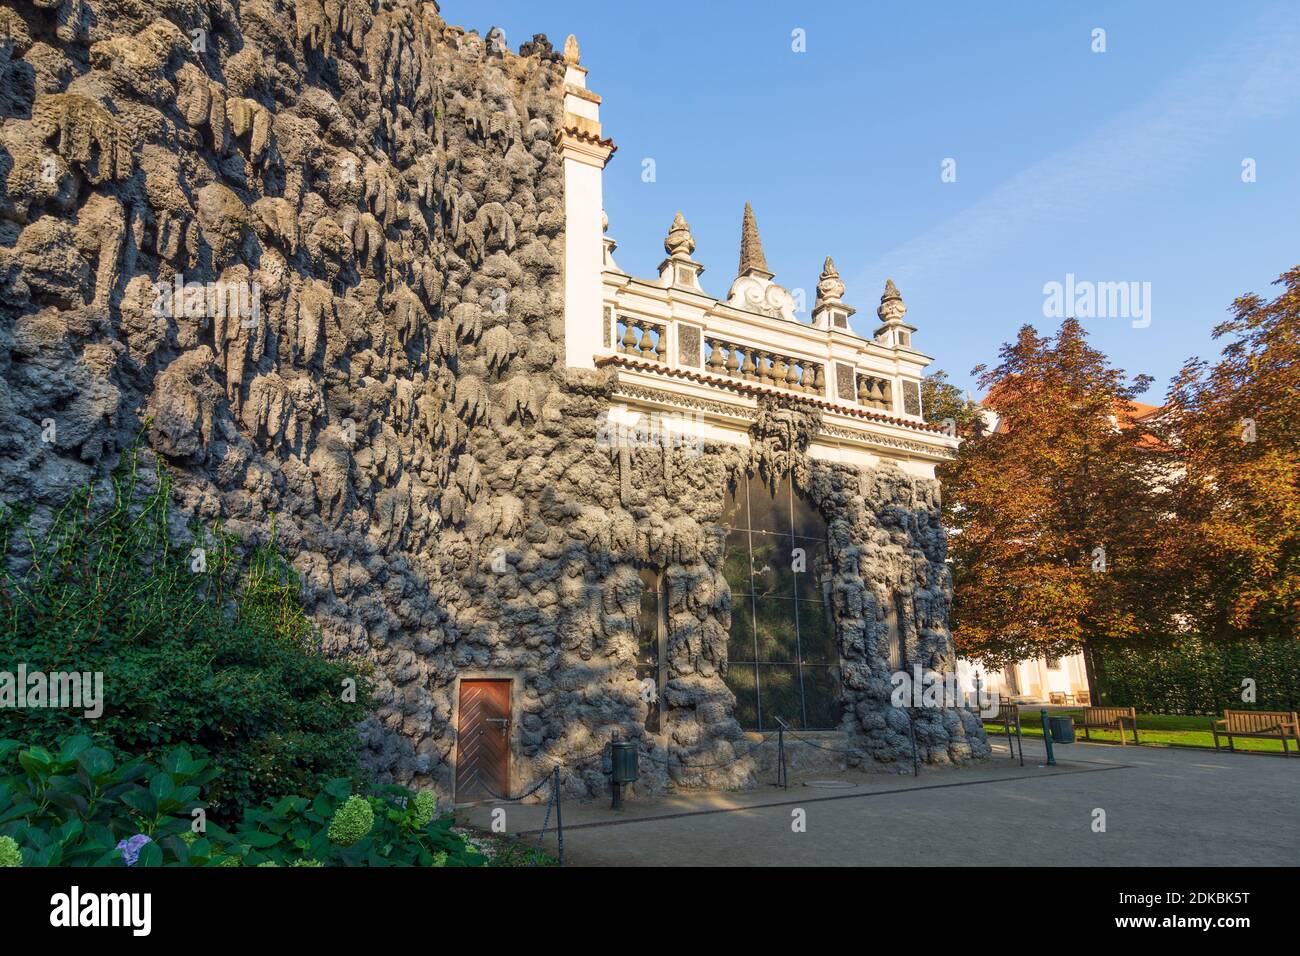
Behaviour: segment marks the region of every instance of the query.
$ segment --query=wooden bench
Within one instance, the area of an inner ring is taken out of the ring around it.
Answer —
[[[1052,705],[1065,705],[1067,702],[1067,695],[1063,692],[1049,692],[1049,703]]]
[[[1289,757],[1288,740],[1294,738],[1300,751],[1300,720],[1295,712],[1250,711],[1224,710],[1224,719],[1213,721],[1212,727],[1215,749],[1220,749],[1219,740],[1220,733],[1227,737],[1229,750],[1234,752],[1233,737],[1280,739],[1285,757]]]
[[[1136,711],[1134,707],[1116,707],[1112,706],[1096,707],[1090,706],[1084,708],[1078,724],[1084,729],[1085,741],[1090,739],[1089,729],[1119,729],[1121,746],[1126,744],[1124,724],[1126,720],[1132,727],[1135,745],[1139,744],[1138,730],[1136,724]]]

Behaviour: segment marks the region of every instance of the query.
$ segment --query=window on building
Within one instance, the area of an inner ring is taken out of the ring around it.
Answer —
[[[636,677],[641,686],[642,697],[649,705],[644,729],[657,734],[661,728],[661,708],[660,695],[663,684],[661,664],[666,658],[664,647],[666,627],[660,575],[655,569],[643,568],[640,572],[642,588],[638,621],[638,650],[636,668]]]
[[[1060,657],[1048,656],[1045,659],[1046,667],[1051,670],[1060,670]]]
[[[739,484],[727,500],[723,523],[727,531],[727,550],[724,572],[733,594],[733,610],[728,652],[727,684],[737,697],[736,718],[745,729],[776,730],[778,716],[795,728],[829,729],[838,725],[839,715],[830,671],[836,660],[834,635],[829,608],[830,573],[825,522],[808,500],[795,492],[788,478],[773,490],[757,477]]]

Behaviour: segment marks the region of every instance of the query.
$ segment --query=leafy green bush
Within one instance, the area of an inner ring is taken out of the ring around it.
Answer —
[[[1300,710],[1300,640],[1290,639],[1219,642],[1188,636],[1157,642],[1129,642],[1112,644],[1099,649],[1098,658],[1102,702],[1136,707],[1139,712],[1188,715],[1219,714],[1225,709]],[[1243,679],[1253,679],[1257,699],[1252,703],[1242,702]]]
[[[235,833],[236,848],[246,864],[305,865],[300,861],[309,860],[328,866],[480,866],[486,862],[477,849],[452,830],[453,819],[450,813],[434,819],[432,792],[414,794],[404,788],[391,785],[380,787],[367,797],[352,795],[349,781],[340,779],[329,782],[313,799],[286,797],[264,808],[248,811]]]
[[[20,771],[0,776],[0,834],[17,842],[26,866],[126,865],[119,844],[141,833],[150,839],[138,851],[138,863],[161,865],[167,851],[184,853],[182,835],[191,831],[190,811],[199,806],[199,791],[215,774],[208,759],[194,759],[183,748],[168,753],[157,768],[140,756],[119,764],[112,755],[83,735],[67,739],[54,754],[40,746],[23,749],[16,740],[0,740],[0,765],[6,772],[14,754]]]
[[[184,743],[203,747],[221,772],[208,783],[208,813],[217,820],[236,820],[242,810],[285,790],[312,791],[325,779],[357,776],[357,723],[370,707],[369,686],[358,664],[326,659],[315,630],[301,607],[299,580],[273,545],[256,549],[239,561],[232,539],[218,527],[207,533],[192,525],[193,544],[177,547],[168,531],[171,480],[164,469],[140,475],[134,450],[112,476],[112,502],[97,510],[90,489],[83,489],[55,516],[46,534],[32,534],[27,515],[15,508],[0,508],[0,670],[103,672],[104,713],[88,721],[78,709],[0,707],[0,735],[35,744],[75,733],[93,733],[98,745],[120,758],[130,755],[153,757]],[[355,681],[355,700],[343,699],[348,681]]]
[[[368,797],[353,795],[348,778],[331,779],[315,797],[288,796],[245,811],[242,821],[228,830],[206,820],[201,833],[194,831],[200,791],[218,774],[207,758],[180,747],[165,754],[157,766],[140,756],[121,763],[85,736],[68,738],[55,753],[40,747],[22,748],[18,741],[0,740],[0,865],[17,865],[15,849],[26,866],[480,866],[485,859],[453,829],[451,815],[435,819],[436,800],[430,792],[414,794],[398,786],[384,786]]]

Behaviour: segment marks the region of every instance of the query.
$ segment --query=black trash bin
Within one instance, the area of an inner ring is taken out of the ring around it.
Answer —
[[[612,796],[611,809],[623,809],[622,790],[625,785],[635,782],[638,778],[638,753],[636,741],[613,740],[610,745],[610,772]]]

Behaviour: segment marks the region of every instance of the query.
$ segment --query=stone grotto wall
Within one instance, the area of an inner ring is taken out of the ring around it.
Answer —
[[[493,32],[484,38],[443,23],[436,4],[393,0],[39,0],[0,7],[0,499],[34,506],[38,523],[79,485],[100,479],[137,435],[176,473],[176,533],[195,515],[250,541],[266,540],[275,515],[278,540],[304,578],[304,597],[330,652],[373,659],[379,709],[360,723],[366,759],[382,778],[451,788],[453,690],[458,672],[515,671],[525,679],[516,719],[522,752],[515,776],[528,782],[567,759],[565,786],[573,792],[602,788],[599,759],[576,767],[571,758],[597,750],[615,727],[633,733],[645,716],[634,675],[640,563],[661,568],[669,585],[670,667],[663,735],[646,743],[647,785],[751,782],[755,760],[709,769],[746,749],[722,678],[730,611],[718,521],[728,481],[745,469],[792,470],[830,521],[847,731],[878,762],[911,761],[904,716],[889,709],[882,604],[890,587],[910,595],[909,642],[937,668],[952,657],[937,486],[888,469],[871,474],[811,463],[803,451],[816,421],[801,411],[771,406],[755,421],[755,451],[721,446],[690,460],[676,450],[603,448],[596,437],[617,373],[563,370],[563,173],[553,142],[562,111],[563,63],[541,35],[511,53]],[[919,717],[918,735],[930,760],[957,760],[988,750],[981,730],[954,710]],[[228,290],[251,309],[214,308]],[[178,298],[177,282],[200,287]]]

